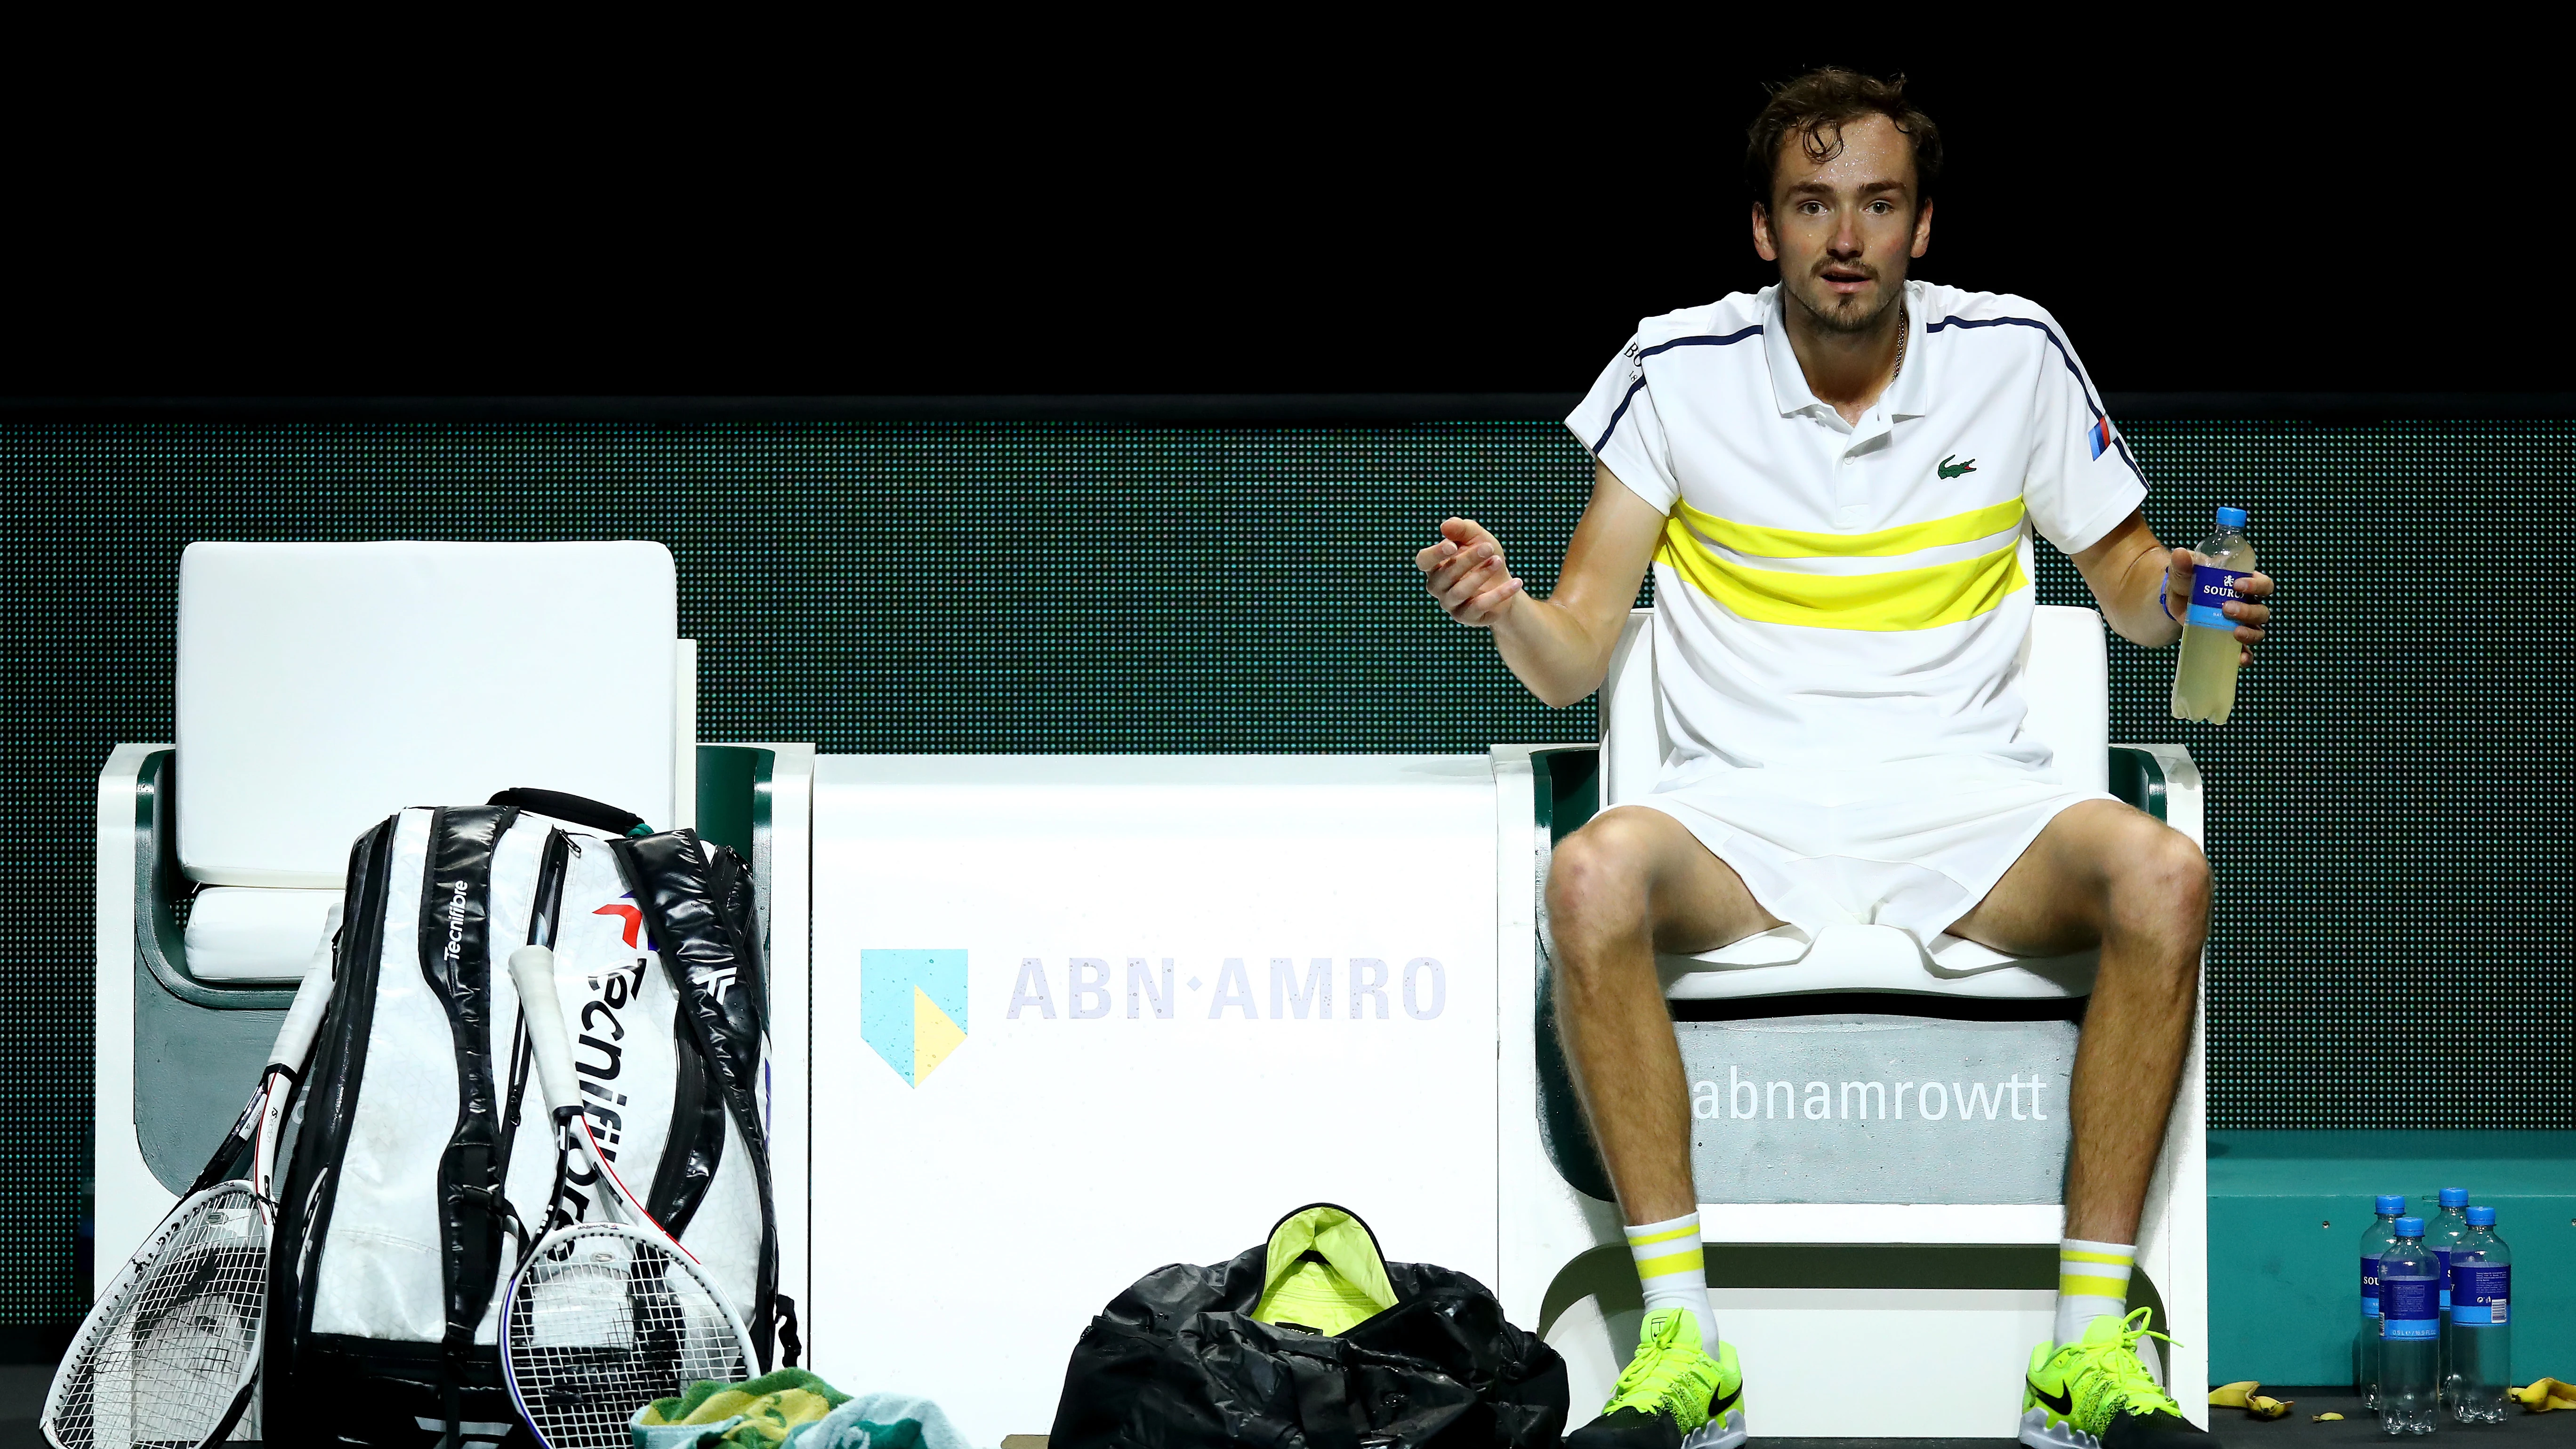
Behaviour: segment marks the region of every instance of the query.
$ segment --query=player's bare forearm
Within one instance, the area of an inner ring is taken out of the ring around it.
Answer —
[[[2188,549],[2168,548],[2157,540],[2139,513],[2133,512],[2119,527],[2073,559],[2113,627],[2124,637],[2148,648],[2161,648],[2176,641],[2182,632],[2181,620],[2190,602],[2195,554]],[[2234,587],[2236,597],[2222,606],[2241,648],[2240,663],[2252,663],[2252,649],[2264,639],[2274,584],[2269,576],[2258,572],[2238,575]]]
[[[1551,708],[1564,708],[1581,701],[1600,686],[1617,639],[1618,625],[1613,621],[1604,639],[1594,622],[1559,598],[1537,599],[1522,595],[1492,625],[1498,652],[1517,678]]]
[[[2073,558],[2111,627],[2125,639],[2147,648],[2163,648],[2180,638],[2181,625],[2168,616],[2160,597],[2166,593],[2166,569],[2171,553],[2157,540],[2140,513],[2134,512],[2102,539]]]
[[[1557,587],[1546,600],[1527,596],[1505,562],[1501,542],[1474,520],[1453,518],[1443,521],[1440,540],[1416,553],[1427,590],[1452,618],[1468,626],[1491,628],[1506,666],[1542,701],[1558,709],[1578,702],[1598,688],[1662,528],[1663,516],[1597,463],[1594,494],[1570,544]]]

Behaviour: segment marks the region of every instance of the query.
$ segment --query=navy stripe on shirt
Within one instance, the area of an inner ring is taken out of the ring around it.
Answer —
[[[1639,390],[1646,386],[1641,367],[1644,359],[1675,347],[1699,345],[1724,346],[1761,334],[1764,328],[1757,324],[1726,335],[1695,335],[1675,339],[1639,351],[1640,374],[1625,394],[1598,440],[1592,445],[1591,452],[1597,457],[1622,418]]]
[[[2088,408],[2096,421],[2106,420],[2107,415],[2091,393],[2088,381],[2061,338],[2045,323],[2033,318],[2009,317],[1989,319],[1968,319],[1954,316],[1926,325],[1927,335],[1949,327],[1978,328],[2012,325],[2037,329],[2056,351],[2071,375],[2075,377]],[[2151,486],[2125,445],[2125,439],[2114,432],[2113,446],[2144,488],[2151,490]]]

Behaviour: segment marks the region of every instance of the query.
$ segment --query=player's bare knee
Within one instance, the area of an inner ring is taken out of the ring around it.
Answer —
[[[2211,870],[2200,848],[2183,834],[2159,823],[2139,830],[2133,839],[2125,842],[2111,881],[2112,929],[2160,938],[2197,940],[2205,934],[2211,897]]]
[[[1557,844],[1552,854],[1547,889],[1551,926],[1560,939],[1636,935],[1646,929],[1648,863],[1630,827],[1615,817],[1604,816]]]

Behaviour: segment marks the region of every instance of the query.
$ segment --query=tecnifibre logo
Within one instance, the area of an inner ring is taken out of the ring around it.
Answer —
[[[452,959],[461,956],[466,910],[467,881],[460,879],[451,885],[451,897],[445,911],[447,923],[447,939],[443,954]]]
[[[1032,958],[1021,958],[1006,1015],[1010,1019],[1060,1020],[1076,1021],[1106,1019],[1120,1013],[1127,1020],[1172,1020],[1177,1015],[1206,1020],[1434,1020],[1445,1011],[1448,989],[1444,964],[1434,957],[1413,957],[1396,966],[1386,958],[1266,957],[1266,992],[1256,987],[1254,971],[1243,957],[1225,957],[1211,969],[1203,962],[1184,964],[1174,958],[1125,957],[1123,976],[1103,957]]]

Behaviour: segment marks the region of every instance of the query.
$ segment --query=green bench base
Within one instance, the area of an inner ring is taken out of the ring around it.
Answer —
[[[2350,1383],[2357,1326],[2359,1240],[2372,1219],[2372,1197],[2386,1191],[2406,1194],[2409,1212],[2438,1213],[2436,1194],[2444,1185],[2468,1188],[2472,1203],[2496,1207],[2499,1233],[2513,1251],[2513,1373],[2516,1384],[2541,1376],[2576,1377],[2576,1132],[2434,1131],[2213,1131],[2208,1134],[2209,1283],[2211,1299],[2210,1375],[2215,1383],[2251,1379],[2288,1386]]]

